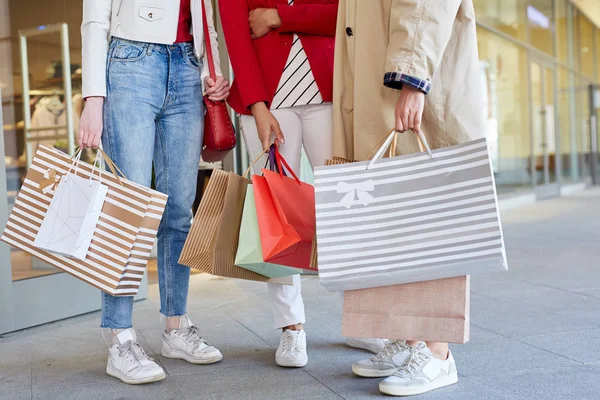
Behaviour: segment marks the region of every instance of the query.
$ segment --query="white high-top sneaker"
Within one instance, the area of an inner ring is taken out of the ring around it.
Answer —
[[[362,377],[387,377],[392,375],[402,366],[410,352],[411,347],[407,345],[405,341],[389,341],[385,347],[376,355],[368,359],[357,362],[352,365],[352,369],[355,374]]]
[[[130,328],[121,332],[113,338],[113,344],[109,349],[109,353],[106,373],[110,376],[114,377],[128,384],[141,384],[159,381],[165,379],[166,375],[162,368],[157,364],[146,354],[142,347],[137,341],[137,337],[134,329]]]
[[[422,394],[430,391],[457,383],[458,379],[456,365],[452,355],[449,351],[447,360],[440,360],[434,356],[423,341],[416,348],[412,348],[410,353],[406,360],[400,369],[393,375],[380,382],[379,387],[380,391],[385,394],[395,396],[408,396]]]
[[[283,330],[280,340],[280,343],[276,352],[276,364],[283,367],[303,367],[307,365],[308,359],[306,347],[306,334],[304,330]]]
[[[193,364],[211,364],[222,360],[223,356],[221,352],[214,347],[209,345],[200,335],[196,326],[191,321],[187,315],[180,317],[180,324],[179,328],[172,331],[163,333],[162,342],[162,355],[167,358],[180,359],[184,360]]]

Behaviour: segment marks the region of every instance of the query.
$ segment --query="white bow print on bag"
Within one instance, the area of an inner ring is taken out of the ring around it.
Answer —
[[[358,199],[358,204],[365,206],[369,205],[373,201],[374,197],[369,192],[374,191],[375,185],[373,180],[363,181],[365,182],[353,183],[339,182],[337,188],[337,193],[347,193],[340,201],[340,203],[347,208],[351,208],[354,203],[355,205],[355,200]]]

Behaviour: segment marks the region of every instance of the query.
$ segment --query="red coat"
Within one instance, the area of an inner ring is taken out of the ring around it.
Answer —
[[[263,101],[269,106],[273,99],[292,46],[293,33],[297,34],[301,40],[317,84],[325,102],[332,102],[334,46],[338,4],[338,0],[295,0],[293,6],[289,6],[287,0],[219,0],[219,10],[228,50],[235,77],[227,103],[238,113],[250,114],[249,108],[252,104]],[[249,11],[257,8],[277,8],[282,22],[281,27],[256,40],[251,39],[248,19]]]

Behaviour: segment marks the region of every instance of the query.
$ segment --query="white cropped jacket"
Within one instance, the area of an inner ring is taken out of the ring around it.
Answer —
[[[82,73],[83,83],[82,94],[84,98],[94,96],[106,97],[106,70],[108,47],[111,36],[141,42],[161,44],[173,44],[176,38],[179,16],[180,0],[83,0],[83,20],[81,29],[82,37]],[[218,51],[217,34],[213,24],[213,15],[212,4],[210,0],[191,0],[192,32],[194,39],[194,49],[197,56],[203,60],[201,74],[203,83],[205,77],[209,75],[207,61],[204,56],[204,38],[201,1],[205,2],[208,23],[216,74],[221,75]]]

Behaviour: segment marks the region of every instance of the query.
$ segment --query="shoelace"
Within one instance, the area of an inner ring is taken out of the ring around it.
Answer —
[[[142,347],[139,343],[131,341],[127,342],[118,346],[120,356],[127,355],[127,357],[132,359],[139,363],[146,360],[155,361],[147,355]]]
[[[297,336],[289,332],[291,331],[287,331],[284,335],[283,342],[283,350],[286,351],[291,351],[296,348],[300,349],[301,350],[298,346]]]
[[[205,339],[201,337],[201,336],[196,325],[192,325],[183,332],[181,332],[182,335],[186,340],[188,342],[195,346],[196,348],[203,344],[207,344],[208,345]]]
[[[409,355],[401,367],[394,375],[404,377],[413,373],[423,366],[428,361],[430,357],[418,348],[412,348]]]
[[[390,358],[404,350],[406,347],[405,343],[400,341],[389,341],[385,346],[380,352],[375,355],[371,357],[371,361],[378,362],[384,361],[385,358]]]

